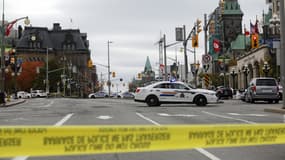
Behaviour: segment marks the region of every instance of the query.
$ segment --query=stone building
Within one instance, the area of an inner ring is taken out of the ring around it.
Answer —
[[[96,71],[95,67],[91,68],[86,67],[90,58],[89,42],[86,33],[81,33],[79,29],[62,29],[59,23],[54,23],[52,30],[45,27],[25,27],[21,37],[17,40],[16,47],[16,51],[17,59],[21,59],[22,63],[41,62],[46,63],[47,59],[57,61],[64,68],[69,68],[76,76],[72,78],[74,86],[67,84],[67,87],[79,88],[81,97],[82,96],[92,92],[92,88],[97,80]],[[62,83],[66,83],[67,75],[63,75],[62,78],[63,79]],[[49,84],[52,85],[57,85],[55,84]]]

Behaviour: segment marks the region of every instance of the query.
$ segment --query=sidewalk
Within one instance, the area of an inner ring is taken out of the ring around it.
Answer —
[[[281,114],[285,114],[285,109],[282,108],[283,106],[281,102],[280,104],[275,106],[269,107],[264,109],[265,112],[277,113]]]
[[[5,107],[10,107],[18,104],[24,103],[26,100],[24,99],[10,99],[9,102],[6,98],[6,102]],[[2,107],[4,107],[1,103],[0,105]]]

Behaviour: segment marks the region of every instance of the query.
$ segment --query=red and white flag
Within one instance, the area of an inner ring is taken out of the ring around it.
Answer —
[[[250,34],[250,32],[245,28],[244,27],[244,32],[245,36],[249,36]]]
[[[10,33],[13,26],[17,21],[18,20],[15,20],[13,21],[7,25],[5,32],[5,35],[8,36],[9,36]]]
[[[161,72],[165,71],[164,70],[164,65],[162,64],[161,63],[159,67]]]
[[[218,39],[214,39],[213,42],[213,47],[215,52],[218,53],[220,52],[221,48],[221,44],[219,40]]]

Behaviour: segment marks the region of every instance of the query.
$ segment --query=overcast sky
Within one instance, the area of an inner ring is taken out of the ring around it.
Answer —
[[[149,56],[153,68],[158,68],[158,46],[154,43],[159,40],[160,34],[166,34],[167,38],[167,43],[173,43],[175,40],[175,27],[185,25],[189,32],[197,18],[203,19],[205,13],[209,14],[218,6],[219,0],[139,0],[48,0],[44,1],[40,0],[5,0],[5,18],[9,21],[20,17],[29,16],[32,25],[36,26],[52,28],[52,24],[56,22],[61,23],[63,29],[80,29],[80,31],[88,34],[92,59],[95,64],[97,63],[107,65],[107,40],[115,42],[110,45],[111,65],[111,71],[115,71],[118,77],[122,77],[127,81],[129,81],[140,72],[143,70],[147,56]],[[239,0],[244,15],[243,20],[243,24],[249,25],[250,18],[254,22],[257,15],[261,19],[263,9],[267,12],[268,8],[264,0]],[[180,45],[168,49],[167,53],[169,57],[175,57],[175,49],[177,53],[178,60],[183,63],[183,54],[179,51]],[[197,59],[201,59],[204,50],[203,43],[204,34],[200,34],[200,46],[198,50]],[[97,65],[98,75],[107,73],[107,69]],[[193,55],[189,55],[189,61],[193,63]],[[173,63],[169,59],[168,64]],[[2,13],[2,6],[0,10]]]

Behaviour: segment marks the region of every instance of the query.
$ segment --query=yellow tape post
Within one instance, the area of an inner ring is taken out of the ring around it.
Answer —
[[[0,127],[0,157],[29,156],[45,156],[66,155],[85,154],[133,152],[152,151],[171,150],[190,149],[198,147],[201,148],[226,147],[247,146],[255,145],[278,144],[283,144],[285,141],[285,124],[257,124],[235,125],[231,124],[229,125],[178,125],[156,126],[68,126],[55,127],[49,126],[32,126],[18,127],[8,126]]]

